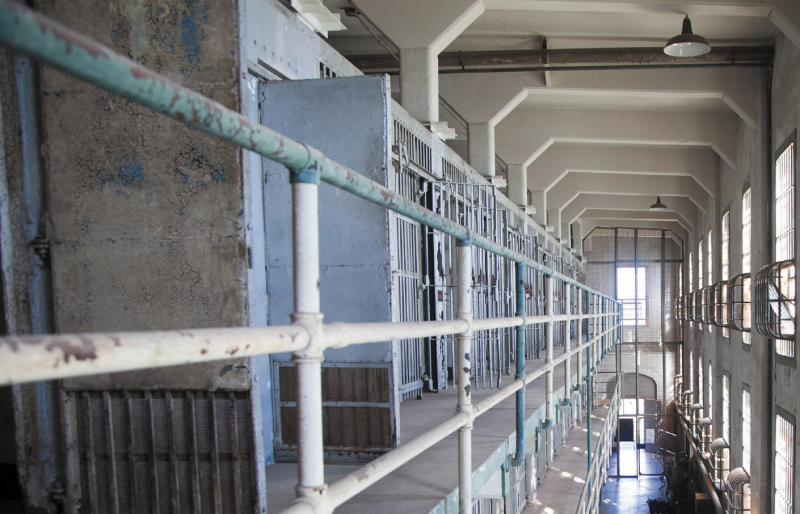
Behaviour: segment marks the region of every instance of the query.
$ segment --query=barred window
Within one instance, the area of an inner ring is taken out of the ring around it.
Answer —
[[[780,414],[776,414],[775,477],[775,513],[780,514],[793,514],[794,471],[793,467],[794,453],[794,423]]]
[[[743,387],[742,400],[742,466],[750,475],[751,471],[751,398],[750,391],[744,388]]]
[[[689,287],[688,287],[690,296],[693,289],[694,274],[693,273],[693,255],[691,251],[689,254],[689,266],[688,271]],[[694,327],[694,323],[692,320],[690,323],[690,327]]]
[[[708,285],[713,285],[713,278],[712,274],[713,268],[712,237],[712,231],[709,231],[707,238],[707,247],[708,253],[707,268],[708,282],[707,280]]]
[[[698,391],[697,402],[703,406],[705,410],[708,410],[705,402],[704,401],[704,381],[703,364],[703,360],[702,355],[698,355]]]
[[[722,241],[721,256],[721,280],[726,282],[729,278],[730,258],[729,254],[730,250],[730,211],[727,211],[723,216],[721,226]],[[729,329],[726,327],[722,327],[722,337],[729,338]]]
[[[775,232],[776,236],[775,243],[775,261],[782,261],[794,258],[794,211],[794,144],[792,141],[776,160],[775,169]]]
[[[751,189],[749,188],[743,193],[742,200],[742,273],[749,273],[751,269]],[[751,334],[748,332],[742,332],[742,341],[746,344],[751,344]]]
[[[714,405],[713,396],[713,380],[714,376],[713,371],[713,364],[709,361],[708,368],[708,401],[707,416],[709,419],[713,419],[713,409]]]
[[[722,436],[726,442],[730,445],[731,438],[730,433],[730,410],[731,406],[730,397],[730,377],[728,373],[724,371],[723,376],[722,420]]]
[[[702,289],[704,286],[703,263],[703,257],[704,253],[703,246],[703,240],[701,239],[698,246],[698,289]],[[701,332],[703,329],[703,323],[698,323],[698,327]]]
[[[776,262],[793,259],[795,251],[794,246],[795,205],[794,190],[795,158],[795,144],[792,135],[791,141],[784,145],[777,158],[775,164],[775,258]],[[777,339],[775,347],[778,355],[794,357],[795,347],[794,340]]]

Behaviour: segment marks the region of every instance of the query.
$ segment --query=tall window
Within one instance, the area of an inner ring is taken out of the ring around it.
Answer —
[[[688,289],[690,295],[693,290],[694,281],[693,266],[693,255],[691,251],[689,254],[689,262],[688,273],[689,285]],[[694,327],[694,321],[690,322],[690,327]]]
[[[776,417],[775,475],[775,513],[780,514],[793,514],[794,466],[794,422],[777,413]]]
[[[713,280],[712,273],[713,265],[712,242],[712,231],[709,231],[707,238],[708,255],[707,264],[708,285],[713,287]],[[713,324],[708,324],[709,333],[713,332]]]
[[[702,355],[701,354],[698,357],[698,403],[704,407],[704,414],[708,409],[704,401],[704,396],[703,392],[704,386],[703,360]]]
[[[749,390],[743,388],[742,399],[742,466],[750,475],[751,471],[751,396]]]
[[[707,417],[712,420],[713,416],[713,409],[714,405],[713,396],[713,378],[714,380],[713,366],[711,362],[709,362],[708,367],[708,408]]]
[[[697,391],[694,390],[694,369],[693,352],[690,348],[689,353],[689,390],[693,390],[695,394],[694,397],[697,398]],[[697,402],[698,400],[694,401]]]
[[[743,193],[742,202],[742,273],[749,273],[751,266],[751,189],[749,188]],[[748,332],[742,332],[742,339],[744,344],[751,344],[751,334]]]
[[[708,285],[713,285],[713,278],[712,274],[713,266],[712,240],[712,231],[708,231],[707,244],[708,256],[707,265]]]
[[[702,238],[698,246],[698,289],[702,289],[704,287],[703,262],[704,255],[703,248],[703,243]]]
[[[794,135],[792,141],[784,145],[775,162],[775,261],[781,261],[794,258],[794,224],[795,211],[794,182],[795,166]],[[776,354],[794,358],[794,341],[782,340],[776,340]]]
[[[731,406],[730,397],[730,376],[724,371],[723,377],[722,420],[722,436],[726,442],[730,443],[731,439],[730,432],[730,410]]]
[[[727,282],[728,278],[729,278],[731,265],[730,264],[731,259],[730,255],[731,245],[731,212],[730,210],[722,216],[722,247],[720,250],[720,259],[722,262],[721,279]],[[730,332],[728,331],[728,327],[722,327],[722,337],[730,337]],[[727,301],[727,298],[722,298],[722,301]],[[722,307],[723,311],[728,308]],[[728,291],[724,287],[723,290]]]
[[[794,257],[794,211],[794,142],[790,142],[777,158],[775,166],[775,255],[776,261],[788,260]]]
[[[619,267],[617,270],[617,282],[618,299],[621,303],[622,309],[622,325],[646,325],[646,306],[647,302],[646,293],[646,271],[645,267]]]
[[[703,241],[701,237],[698,247],[698,289],[702,289],[704,287],[703,283],[704,279],[703,270],[703,254],[704,256],[703,247]],[[701,332],[703,329],[703,323],[698,323],[698,328]]]

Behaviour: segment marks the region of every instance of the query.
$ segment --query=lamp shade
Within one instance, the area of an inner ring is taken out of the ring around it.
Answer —
[[[667,210],[667,206],[665,204],[661,203],[660,196],[657,196],[657,200],[656,203],[655,203],[650,206],[650,210],[653,211],[663,211]]]
[[[683,26],[681,34],[670,39],[665,46],[664,51],[667,55],[678,57],[691,57],[703,55],[709,52],[711,48],[709,44],[705,38],[699,35],[693,33],[690,19],[687,14],[683,21]]]

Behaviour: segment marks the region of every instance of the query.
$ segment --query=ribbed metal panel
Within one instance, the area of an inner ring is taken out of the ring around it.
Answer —
[[[115,391],[73,391],[66,394],[75,395],[81,490],[81,513],[230,513],[253,512],[255,499],[250,405],[249,392],[139,391]]]

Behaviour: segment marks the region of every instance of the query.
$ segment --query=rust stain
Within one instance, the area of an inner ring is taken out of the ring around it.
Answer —
[[[201,350],[201,355],[207,354],[208,352],[209,351],[205,348],[204,348],[202,349]]]
[[[470,394],[470,390],[471,390],[470,384],[467,384],[465,387],[465,391],[467,396],[471,395]]]
[[[69,363],[71,357],[73,357],[77,360],[93,360],[97,358],[95,347],[91,339],[85,337],[81,337],[82,346],[73,344],[68,340],[56,340],[46,346],[47,351],[52,351],[57,349],[61,349],[63,353],[65,363]]]
[[[228,353],[231,355],[232,355],[236,354],[239,350],[239,348],[237,347],[235,348]]]
[[[73,45],[77,47],[81,48],[93,57],[108,57],[104,48],[94,42],[82,37],[59,25],[51,22],[47,22],[40,19],[39,24],[42,32],[50,30],[55,37],[63,41],[66,45],[66,50],[67,54],[71,53]]]
[[[463,370],[464,373],[468,373],[470,372],[470,368],[466,367],[464,367]]]

